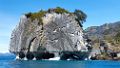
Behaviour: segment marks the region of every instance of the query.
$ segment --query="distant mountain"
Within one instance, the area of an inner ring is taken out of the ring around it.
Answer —
[[[95,46],[96,45],[99,43],[101,42],[99,41],[105,41],[103,42],[110,44],[108,45],[110,49],[110,46],[112,50],[116,51],[120,51],[120,21],[112,23],[107,23],[100,26],[94,26],[88,27],[88,28],[84,30],[85,35],[90,39],[91,39]]]
[[[11,60],[15,59],[15,55],[10,53],[0,53],[0,60]]]

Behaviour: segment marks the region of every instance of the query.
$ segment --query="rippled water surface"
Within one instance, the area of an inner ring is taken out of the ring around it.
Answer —
[[[27,61],[23,60],[19,61],[21,60],[0,60],[0,68],[120,68],[120,61],[46,61],[48,60],[44,61],[37,61],[33,60],[29,61],[25,60]]]

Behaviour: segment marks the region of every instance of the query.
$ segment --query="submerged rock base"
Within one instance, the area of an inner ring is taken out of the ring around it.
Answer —
[[[50,52],[52,53],[48,52],[28,52],[25,54],[24,52],[20,52],[16,55],[18,55],[18,59],[24,60],[24,58],[27,58],[27,60],[33,60],[35,58],[37,60],[39,60],[48,59],[48,60],[52,58],[60,57],[60,58],[56,60],[86,60],[84,59],[88,57],[88,52],[82,52],[76,51],[72,52],[68,51],[63,51],[65,52]]]

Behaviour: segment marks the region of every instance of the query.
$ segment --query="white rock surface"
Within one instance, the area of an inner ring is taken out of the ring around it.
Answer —
[[[28,51],[32,52],[41,51],[50,51],[48,52],[57,51],[80,51],[82,50],[87,51],[87,48],[85,44],[86,42],[83,37],[83,31],[82,27],[80,27],[78,23],[75,19],[76,16],[74,15],[67,14],[63,13],[65,14],[48,13],[42,18],[43,22],[43,25],[38,25],[38,21],[39,22],[37,19],[33,21],[32,21],[28,18],[27,18],[24,16],[21,17],[19,25],[13,30],[11,38],[10,47],[10,52],[14,52],[13,53],[22,51],[26,53]]]

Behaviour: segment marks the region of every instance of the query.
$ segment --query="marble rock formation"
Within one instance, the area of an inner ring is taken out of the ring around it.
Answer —
[[[50,58],[62,56],[61,59],[67,59],[70,57],[63,58],[63,55],[67,56],[71,55],[71,57],[78,59],[80,59],[81,54],[80,52],[88,52],[87,46],[86,45],[87,43],[83,37],[83,30],[81,25],[79,24],[82,24],[81,21],[78,20],[78,16],[74,13],[57,13],[52,10],[51,11],[53,12],[46,12],[44,16],[42,18],[41,16],[42,22],[42,24],[39,24],[41,21],[37,19],[37,18],[33,20],[25,15],[21,16],[19,24],[16,27],[13,31],[11,37],[10,47],[9,51],[17,55],[19,55],[19,57],[24,58],[25,56],[29,59],[31,60],[32,59],[35,57],[39,60],[42,59],[48,59]],[[80,53],[73,53],[75,52],[79,52]],[[68,53],[63,53],[65,52],[70,52]]]

